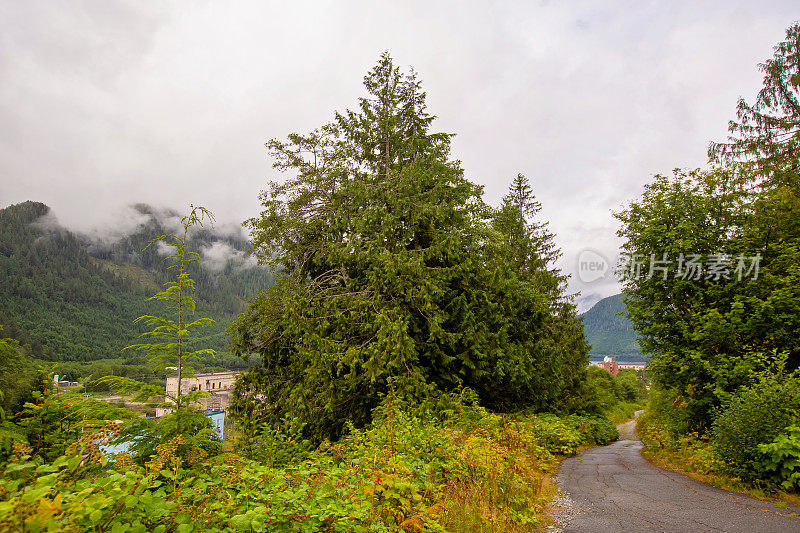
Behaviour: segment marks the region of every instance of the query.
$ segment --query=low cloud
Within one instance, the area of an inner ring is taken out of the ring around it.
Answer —
[[[165,257],[174,254],[177,249],[176,245],[170,245],[161,240],[157,242],[157,253],[161,256]]]
[[[235,269],[245,269],[252,268],[257,266],[257,262],[252,256],[248,256],[243,252],[235,249],[227,243],[218,240],[209,246],[202,248],[200,253],[205,267],[212,272],[219,272],[225,269],[228,264],[232,264]]]
[[[141,212],[133,206],[127,206],[117,212],[115,216],[106,223],[89,228],[81,232],[87,239],[91,241],[92,245],[101,248],[109,246],[136,232],[146,225],[153,218],[149,215]]]
[[[31,225],[46,234],[56,234],[66,230],[60,223],[54,213],[50,210],[45,214],[34,221]]]

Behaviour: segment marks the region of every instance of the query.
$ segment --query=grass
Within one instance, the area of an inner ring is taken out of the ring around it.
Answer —
[[[613,424],[618,425],[631,420],[634,416],[635,411],[643,409],[647,403],[644,399],[636,402],[619,402],[606,411],[605,415]]]

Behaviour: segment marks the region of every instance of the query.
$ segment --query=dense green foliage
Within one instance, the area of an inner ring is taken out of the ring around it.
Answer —
[[[724,467],[728,472],[745,479],[755,479],[766,476],[762,463],[764,456],[759,446],[772,443],[776,437],[791,425],[800,421],[800,384],[796,378],[781,380],[771,377],[765,377],[762,381],[733,397],[715,420],[711,441],[713,448],[724,463]]]
[[[360,99],[358,110],[337,114],[334,121],[307,135],[291,134],[286,141],[269,141],[276,168],[292,173],[284,183],[272,183],[261,197],[264,207],[261,216],[248,221],[256,257],[279,268],[283,278],[272,288],[255,299],[232,327],[234,350],[243,356],[261,354],[264,364],[251,372],[237,387],[240,414],[252,420],[259,416],[276,423],[287,416],[303,421],[306,434],[317,439],[340,436],[348,419],[359,428],[368,422],[382,395],[392,391],[417,399],[466,385],[477,392],[483,405],[496,409],[568,407],[571,392],[579,386],[586,364],[587,345],[573,306],[563,293],[564,278],[549,265],[557,253],[545,226],[530,219],[539,209],[524,177],[515,180],[501,210],[493,210],[481,200],[481,188],[465,178],[459,163],[449,158],[450,135],[432,132],[424,94],[415,75],[403,75],[386,53],[363,80],[368,96]]]
[[[386,403],[381,407],[371,427],[353,431],[337,444],[328,443],[279,468],[230,453],[211,460],[195,447],[181,458],[175,450],[185,443],[178,437],[161,445],[151,460],[141,467],[120,453],[111,467],[97,449],[95,438],[85,438],[53,461],[43,462],[22,445],[4,471],[0,491],[0,529],[36,531],[52,530],[155,531],[403,531],[473,531],[477,528],[487,532],[532,531],[542,526],[545,508],[553,491],[546,476],[556,463],[555,454],[573,453],[581,443],[604,442],[613,437],[607,427],[593,419],[545,417],[501,417],[469,404],[457,405],[446,423],[424,420]]]
[[[36,363],[19,343],[13,339],[5,338],[0,338],[0,418],[6,418],[19,411],[25,403],[32,401],[36,392],[41,392],[50,387],[50,381],[46,370]],[[0,335],[4,332],[0,328]]]
[[[34,401],[50,388],[49,373],[29,357],[24,347],[20,346],[18,342],[12,339],[0,339],[0,460],[7,457],[11,450],[14,442],[23,441],[27,438],[26,431],[13,422],[19,420],[24,407]]]
[[[622,293],[601,299],[588,311],[580,315],[587,340],[591,347],[589,355],[615,356],[619,362],[628,361],[641,361],[645,359],[639,346],[633,324],[627,316],[627,312]]]
[[[41,203],[27,202],[0,210],[0,297],[3,301],[0,322],[4,327],[3,335],[17,340],[35,358],[51,361],[87,361],[120,357],[123,348],[133,342],[142,330],[130,324],[135,317],[153,313],[153,307],[145,297],[168,279],[162,250],[155,246],[143,251],[144,246],[153,237],[167,232],[158,218],[145,206],[137,206],[141,216],[152,215],[132,233],[112,243],[96,242],[54,225],[48,217],[49,208]],[[265,269],[244,267],[235,261],[229,261],[219,272],[196,266],[189,269],[202,295],[198,302],[199,310],[219,321],[199,342],[212,348],[224,349],[228,342],[224,331],[234,315],[244,308],[245,300],[269,284],[271,279]],[[233,237],[206,230],[193,233],[189,240],[196,249],[225,245],[241,254],[248,244],[240,237]]]
[[[589,392],[589,404],[596,406],[600,413],[612,409],[618,402],[626,402],[631,403],[640,400],[645,396],[644,383],[639,373],[633,370],[622,370],[615,376],[606,370],[595,366],[589,368],[585,387]]]
[[[776,436],[772,442],[759,444],[758,448],[761,453],[758,468],[769,480],[788,490],[795,490],[800,489],[800,426],[792,425]]]
[[[716,408],[740,387],[751,385],[757,372],[773,367],[785,356],[790,370],[800,366],[800,238],[800,180],[795,156],[785,155],[796,148],[796,140],[734,125],[735,131],[744,136],[734,144],[760,160],[733,161],[727,166],[704,171],[676,172],[673,177],[657,176],[642,196],[616,215],[623,224],[618,234],[625,240],[623,251],[641,258],[684,258],[683,273],[691,256],[707,265],[722,256],[726,262],[724,273],[703,272],[697,280],[692,275],[676,276],[677,264],[667,276],[628,276],[624,284],[629,315],[640,334],[642,348],[653,357],[650,368],[657,386],[677,390],[685,400],[691,428],[708,430]],[[759,108],[761,113],[793,112],[783,123],[787,124],[800,122],[800,106],[784,106],[787,97],[796,103],[800,78],[797,60],[784,61],[787,47],[800,52],[797,25],[787,32],[787,40],[776,48],[776,57],[765,65],[765,87],[754,106],[740,105],[740,120],[747,122],[746,114]],[[789,81],[780,97],[770,98],[777,64],[783,69],[782,78]],[[759,268],[756,276],[753,261],[745,257],[759,257]]]
[[[618,214],[625,251],[647,259],[651,254],[685,258],[684,273],[692,253],[707,266],[712,258],[728,260],[725,270],[707,271],[698,276],[628,276],[625,289],[628,309],[641,338],[643,350],[653,355],[649,369],[659,390],[654,395],[644,421],[645,451],[670,450],[704,473],[723,473],[752,482],[769,481],[790,488],[795,487],[797,464],[796,436],[790,428],[800,419],[800,390],[797,370],[800,365],[800,155],[800,24],[794,23],[787,31],[786,39],[775,47],[775,55],[761,66],[765,82],[754,103],[739,101],[737,120],[730,122],[728,143],[712,143],[708,154],[721,166],[705,171],[679,172],[671,177],[657,176],[640,198]],[[752,270],[753,262],[741,264],[740,257],[759,257],[758,271]]]

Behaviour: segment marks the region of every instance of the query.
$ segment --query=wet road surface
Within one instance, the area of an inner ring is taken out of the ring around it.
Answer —
[[[635,422],[620,425],[620,440],[608,446],[590,449],[562,463],[558,479],[559,488],[566,493],[562,499],[571,500],[567,505],[570,509],[560,520],[564,533],[605,532],[800,532],[800,508],[779,509],[773,504],[735,493],[715,488],[682,475],[655,467],[644,459],[640,452],[642,445],[634,434]]]

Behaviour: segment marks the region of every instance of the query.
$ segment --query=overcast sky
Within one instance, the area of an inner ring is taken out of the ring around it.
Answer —
[[[527,174],[565,254],[561,266],[573,274],[579,252],[589,247],[612,259],[618,252],[617,225],[610,212],[638,195],[654,173],[704,165],[708,140],[724,138],[738,96],[752,99],[762,80],[756,64],[767,59],[791,22],[800,18],[796,2],[376,2],[146,2],[0,1],[0,207],[30,199],[48,203],[62,223],[77,230],[112,228],[128,203],[144,202],[181,209],[191,203],[209,206],[222,222],[239,222],[259,212],[258,195],[268,179],[278,179],[264,148],[265,140],[310,130],[330,120],[334,111],[354,107],[362,92],[361,81],[383,50],[389,50],[398,65],[415,67],[424,85],[436,129],[457,134],[452,145],[469,178],[485,186],[486,201],[496,205],[516,172]],[[619,291],[613,280],[582,284],[574,275],[570,288],[583,294],[582,306]]]

